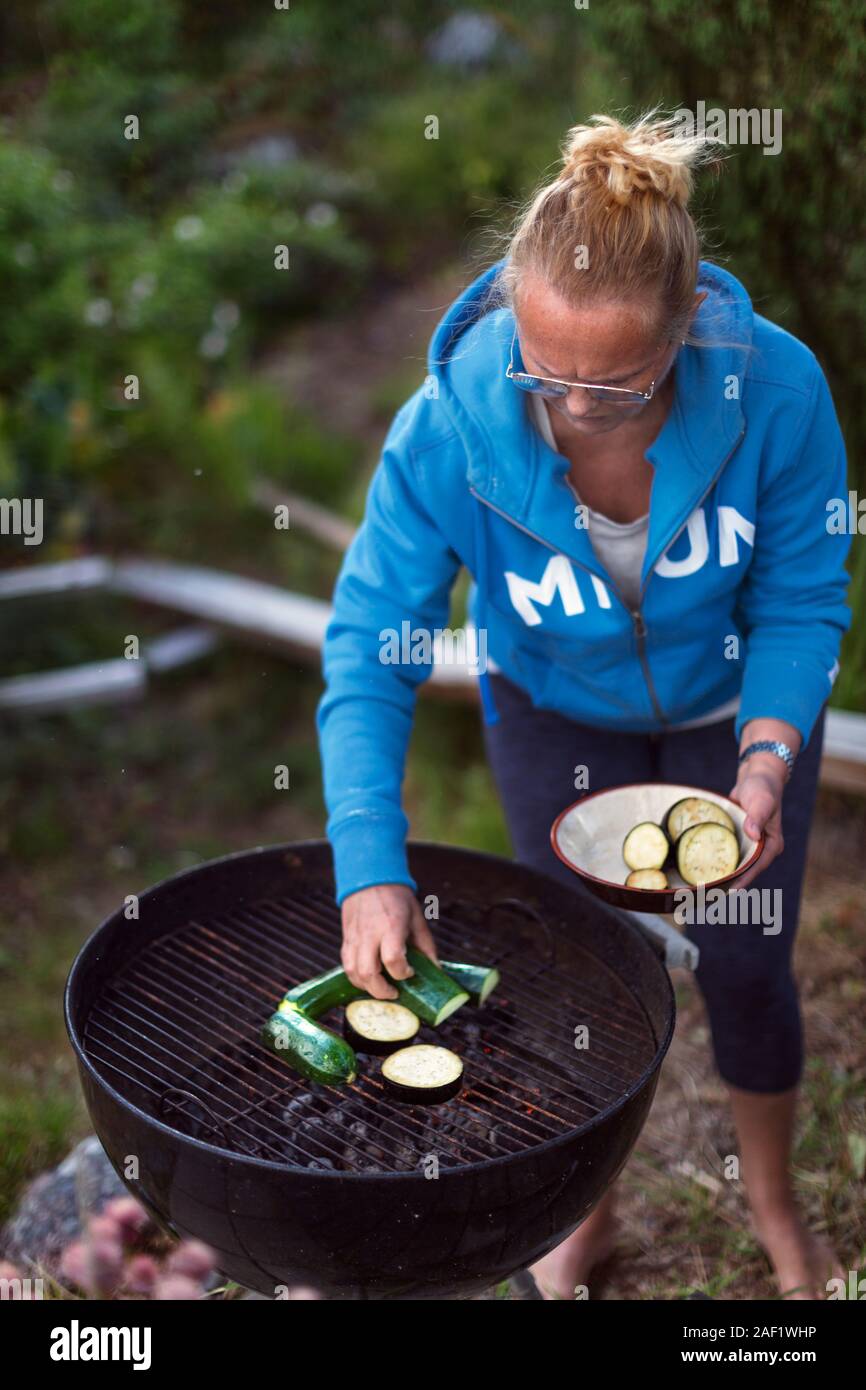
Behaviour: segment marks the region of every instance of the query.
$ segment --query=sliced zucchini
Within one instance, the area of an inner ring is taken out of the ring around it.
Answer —
[[[664,890],[669,888],[669,882],[664,872],[659,869],[649,868],[645,869],[637,869],[630,872],[625,881],[625,885],[633,888],[657,890]]]
[[[311,1019],[327,1012],[332,1008],[343,1005],[354,999],[363,997],[365,992],[351,983],[342,968],[338,967],[293,987],[285,996],[285,1000],[296,1003]]]
[[[442,968],[460,987],[468,992],[471,1002],[478,1007],[484,1004],[501,979],[499,971],[493,967],[478,966],[464,963],[443,961]]]
[[[265,1045],[307,1079],[333,1085],[349,1084],[357,1075],[357,1060],[350,1042],[316,1022],[317,1016],[335,1007],[368,998],[365,991],[353,985],[340,966],[289,989],[276,1011],[264,1025],[261,1036]],[[435,1027],[469,999],[469,993],[414,947],[408,946],[407,957],[416,974],[407,981],[392,981],[398,989],[399,1001],[406,1010]],[[459,969],[472,970],[476,967],[460,965]]]
[[[729,813],[716,803],[705,798],[690,795],[675,802],[668,810],[662,822],[663,826],[671,841],[675,843],[683,832],[692,825],[710,822],[722,824],[736,835],[736,825]]]
[[[345,1085],[354,1081],[357,1073],[357,1061],[353,1049],[344,1039],[311,1018],[294,1002],[284,999],[263,1027],[261,1036],[264,1043],[278,1057],[307,1079],[329,1085]]]
[[[415,972],[411,978],[394,981],[383,966],[382,973],[398,989],[398,1001],[431,1026],[436,1027],[469,1000],[469,993],[453,980],[428,957],[411,945],[406,950],[407,961]]]
[[[453,1098],[461,1088],[463,1080],[463,1062],[455,1053],[446,1048],[424,1044],[417,1044],[392,1053],[382,1064],[382,1077],[386,1090],[391,1097],[405,1103],[416,1104],[442,1103]]]
[[[677,868],[684,881],[691,886],[698,886],[716,881],[734,872],[738,865],[740,857],[740,848],[736,835],[728,827],[717,822],[703,822],[687,828],[679,837],[676,843]]]
[[[377,1055],[387,1055],[403,1046],[419,1032],[420,1019],[408,1009],[398,1003],[372,998],[361,998],[346,1005],[344,1017],[344,1035],[347,1041],[356,1051]]]
[[[649,869],[662,869],[668,861],[671,847],[666,832],[656,822],[644,821],[633,827],[625,838],[622,851],[625,862],[630,870]]]

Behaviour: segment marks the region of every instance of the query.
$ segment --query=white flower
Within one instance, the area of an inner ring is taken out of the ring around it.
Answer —
[[[58,170],[52,181],[52,190],[58,193],[65,193],[70,191],[74,184],[74,175],[68,170]]]
[[[331,225],[337,220],[338,212],[335,206],[328,202],[320,201],[311,205],[306,214],[306,221],[313,227],[327,227]]]
[[[147,298],[152,295],[157,283],[157,278],[155,274],[151,272],[145,272],[135,278],[130,287],[130,297],[135,300],[141,300]]]
[[[23,242],[16,245],[13,253],[16,263],[23,267],[33,264],[35,257],[34,249],[31,243]]]
[[[199,352],[201,356],[210,359],[218,358],[224,354],[228,346],[228,338],[221,330],[213,329],[204,334],[199,343]]]
[[[85,306],[84,319],[87,324],[99,327],[104,326],[112,319],[113,309],[111,303],[107,298],[98,298],[91,301]]]
[[[196,239],[204,229],[203,219],[195,215],[187,215],[178,220],[174,227],[173,232],[176,239],[180,241],[187,241]]]
[[[213,311],[213,322],[216,327],[228,332],[237,326],[240,320],[240,310],[238,305],[231,301],[222,301],[216,305]]]

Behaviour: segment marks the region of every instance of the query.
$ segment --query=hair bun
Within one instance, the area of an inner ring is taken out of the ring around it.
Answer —
[[[684,135],[672,119],[658,118],[653,110],[630,127],[608,116],[592,115],[590,124],[571,127],[562,149],[564,166],[558,178],[579,183],[591,183],[606,191],[616,203],[622,204],[646,194],[654,195],[685,208],[692,192],[694,167],[710,159],[718,159],[716,146],[720,143],[702,135]]]

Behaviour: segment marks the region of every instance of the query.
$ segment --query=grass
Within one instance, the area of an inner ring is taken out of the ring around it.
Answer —
[[[43,1065],[13,1066],[7,1069],[0,1099],[0,1150],[2,1154],[2,1173],[0,1177],[0,1220],[5,1220],[11,1213],[16,1195],[28,1177],[59,1162],[70,1149],[70,1137],[81,1124],[81,1105],[76,1094],[71,1059],[59,1054]]]

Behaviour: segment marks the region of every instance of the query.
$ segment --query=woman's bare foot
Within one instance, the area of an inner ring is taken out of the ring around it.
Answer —
[[[825,1236],[810,1231],[795,1208],[786,1208],[778,1212],[753,1219],[753,1232],[773,1265],[780,1292],[785,1300],[823,1300],[827,1298],[827,1282],[832,1278],[845,1278],[844,1272],[834,1250]]]
[[[598,1205],[567,1239],[529,1268],[543,1298],[547,1300],[573,1300],[576,1285],[587,1285],[591,1270],[611,1254],[615,1245],[618,1223],[613,1214],[613,1192],[608,1192]]]

